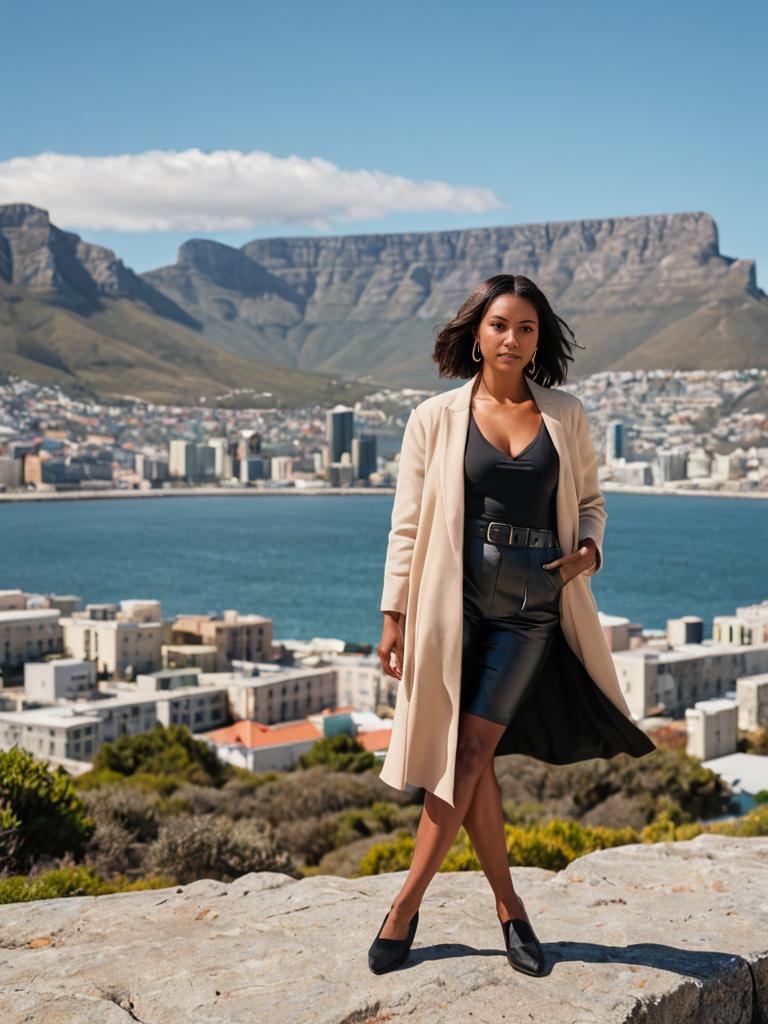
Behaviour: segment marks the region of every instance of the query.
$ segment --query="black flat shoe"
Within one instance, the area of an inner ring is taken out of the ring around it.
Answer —
[[[419,913],[418,908],[410,922],[407,936],[403,939],[388,939],[379,937],[382,930],[393,907],[390,907],[368,952],[368,962],[370,970],[376,974],[382,974],[395,969],[403,964],[408,957],[417,928]]]
[[[512,919],[501,923],[504,936],[507,959],[513,968],[523,973],[533,976],[541,976],[545,971],[545,956],[541,945],[529,923],[523,919]]]

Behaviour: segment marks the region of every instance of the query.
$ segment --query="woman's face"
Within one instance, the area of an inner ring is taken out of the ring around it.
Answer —
[[[538,344],[539,332],[539,322],[537,310],[529,300],[514,294],[503,294],[495,298],[486,311],[476,334],[484,361],[501,370],[505,367],[517,370],[520,374],[530,361]],[[503,358],[507,353],[513,358]]]

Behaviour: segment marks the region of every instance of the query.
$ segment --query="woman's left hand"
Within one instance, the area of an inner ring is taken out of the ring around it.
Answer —
[[[544,564],[544,568],[554,572],[557,567],[565,584],[578,575],[594,567],[597,560],[595,541],[590,537],[582,541],[576,551]]]

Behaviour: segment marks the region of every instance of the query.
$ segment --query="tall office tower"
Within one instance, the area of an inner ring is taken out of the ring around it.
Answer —
[[[347,452],[351,454],[352,450],[352,442],[354,434],[354,410],[338,404],[333,410],[326,411],[326,437],[330,453],[329,462],[340,462],[342,453]]]
[[[170,441],[169,452],[169,473],[172,479],[186,479],[188,470],[188,442],[182,439],[174,439]]]
[[[215,478],[215,452],[209,443],[203,442],[194,444],[194,464],[192,475],[197,482],[209,481]]]
[[[229,444],[227,437],[217,437],[209,439],[208,443],[214,453],[214,474],[217,479],[221,479],[228,475],[232,475],[226,473],[228,448]]]
[[[227,456],[228,477],[240,479],[240,472],[239,439],[235,438],[229,440]]]
[[[352,484],[354,470],[350,461],[332,463],[328,468],[328,480],[331,487],[348,487]]]
[[[144,478],[152,482],[162,482],[169,480],[169,464],[167,459],[161,458],[149,457],[145,459],[144,468]]]
[[[237,476],[241,483],[249,483],[255,480],[262,480],[267,478],[268,472],[268,459],[258,456],[249,456],[238,460],[238,464]]]
[[[271,479],[274,481],[283,481],[293,479],[294,473],[293,474],[294,457],[289,455],[282,456],[272,456],[270,467]]]
[[[617,420],[610,420],[606,427],[606,462],[609,466],[612,461],[617,459],[626,458],[626,452],[625,448],[626,438],[626,432],[624,423]]]
[[[367,480],[369,475],[377,471],[377,439],[375,435],[366,432],[352,441],[352,461],[355,479]]]
[[[660,450],[657,454],[658,477],[661,482],[686,479],[687,453],[679,450],[674,449],[672,450]]]

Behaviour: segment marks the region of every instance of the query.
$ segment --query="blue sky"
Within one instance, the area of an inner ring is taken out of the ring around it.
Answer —
[[[237,245],[256,237],[426,230],[702,210],[716,218],[723,254],[757,260],[759,285],[768,289],[765,183],[768,179],[764,110],[768,87],[764,47],[768,10],[764,3],[558,3],[343,2],[215,3],[134,0],[130,5],[76,0],[71,3],[0,0],[4,41],[0,75],[4,106],[0,148],[0,202],[29,201],[49,208],[53,222],[116,250],[128,265],[140,271],[173,262],[181,240],[206,236]]]

